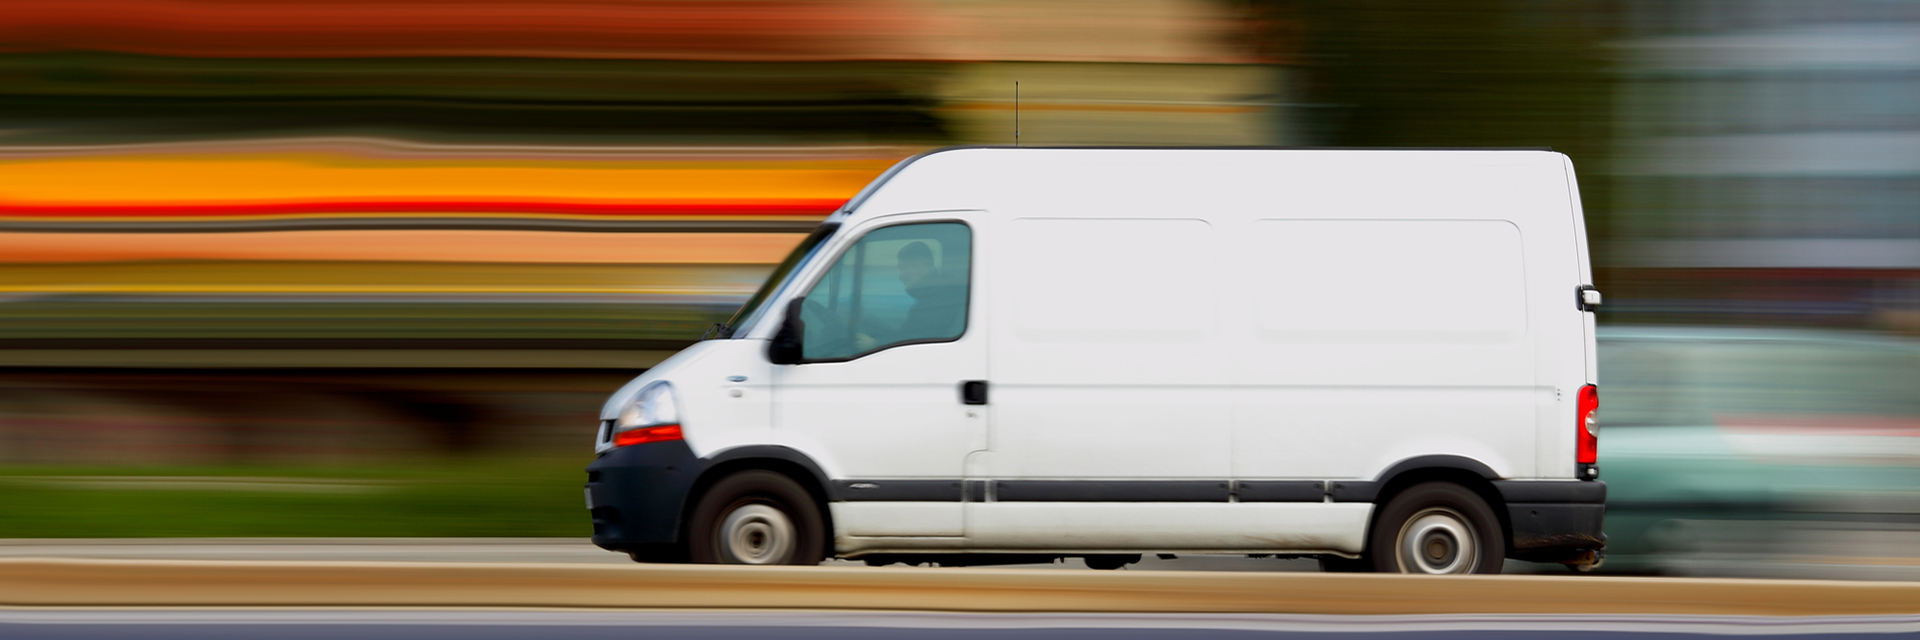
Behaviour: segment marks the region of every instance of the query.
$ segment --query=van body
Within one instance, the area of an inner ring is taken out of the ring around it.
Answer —
[[[1363,150],[954,148],[925,153],[894,166],[809,236],[730,322],[622,387],[605,405],[586,492],[597,545],[647,561],[813,564],[825,557],[967,565],[1082,556],[1094,568],[1116,567],[1147,553],[1267,554],[1320,557],[1327,569],[1453,573],[1497,571],[1504,557],[1591,567],[1601,557],[1605,485],[1596,479],[1594,292],[1574,168],[1564,154],[1531,150]]]

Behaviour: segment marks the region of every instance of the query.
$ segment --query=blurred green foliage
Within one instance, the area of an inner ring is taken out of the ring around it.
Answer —
[[[591,533],[581,491],[585,458],[510,458],[506,459],[424,461],[404,466],[311,468],[276,466],[165,467],[0,467],[0,538],[223,537],[417,537],[585,537]]]

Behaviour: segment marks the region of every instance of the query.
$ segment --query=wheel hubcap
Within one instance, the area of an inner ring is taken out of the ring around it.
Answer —
[[[791,560],[796,543],[795,527],[785,514],[772,506],[761,504],[750,504],[738,508],[729,513],[723,521],[719,531],[723,563],[735,564],[782,564]]]
[[[1459,512],[1444,507],[1436,507],[1420,511],[1410,518],[1400,532],[1397,548],[1397,559],[1400,570],[1407,573],[1450,574],[1471,572],[1477,563],[1479,544],[1473,529]]]

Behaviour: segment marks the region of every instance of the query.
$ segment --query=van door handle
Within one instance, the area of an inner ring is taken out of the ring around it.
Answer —
[[[983,380],[971,380],[961,382],[961,401],[967,405],[984,405],[988,403],[988,382]]]

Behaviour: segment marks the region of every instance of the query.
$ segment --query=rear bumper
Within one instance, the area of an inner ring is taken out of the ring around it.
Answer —
[[[593,528],[592,542],[606,550],[626,551],[647,545],[677,542],[680,536],[681,518],[687,497],[704,464],[682,440],[635,445],[610,450],[589,465],[586,488]]]
[[[1508,556],[1515,559],[1540,562],[1568,562],[1595,556],[1589,553],[1603,549],[1607,539],[1603,530],[1606,484],[1598,481],[1501,481],[1493,483],[1507,503],[1508,520],[1512,534]]]

